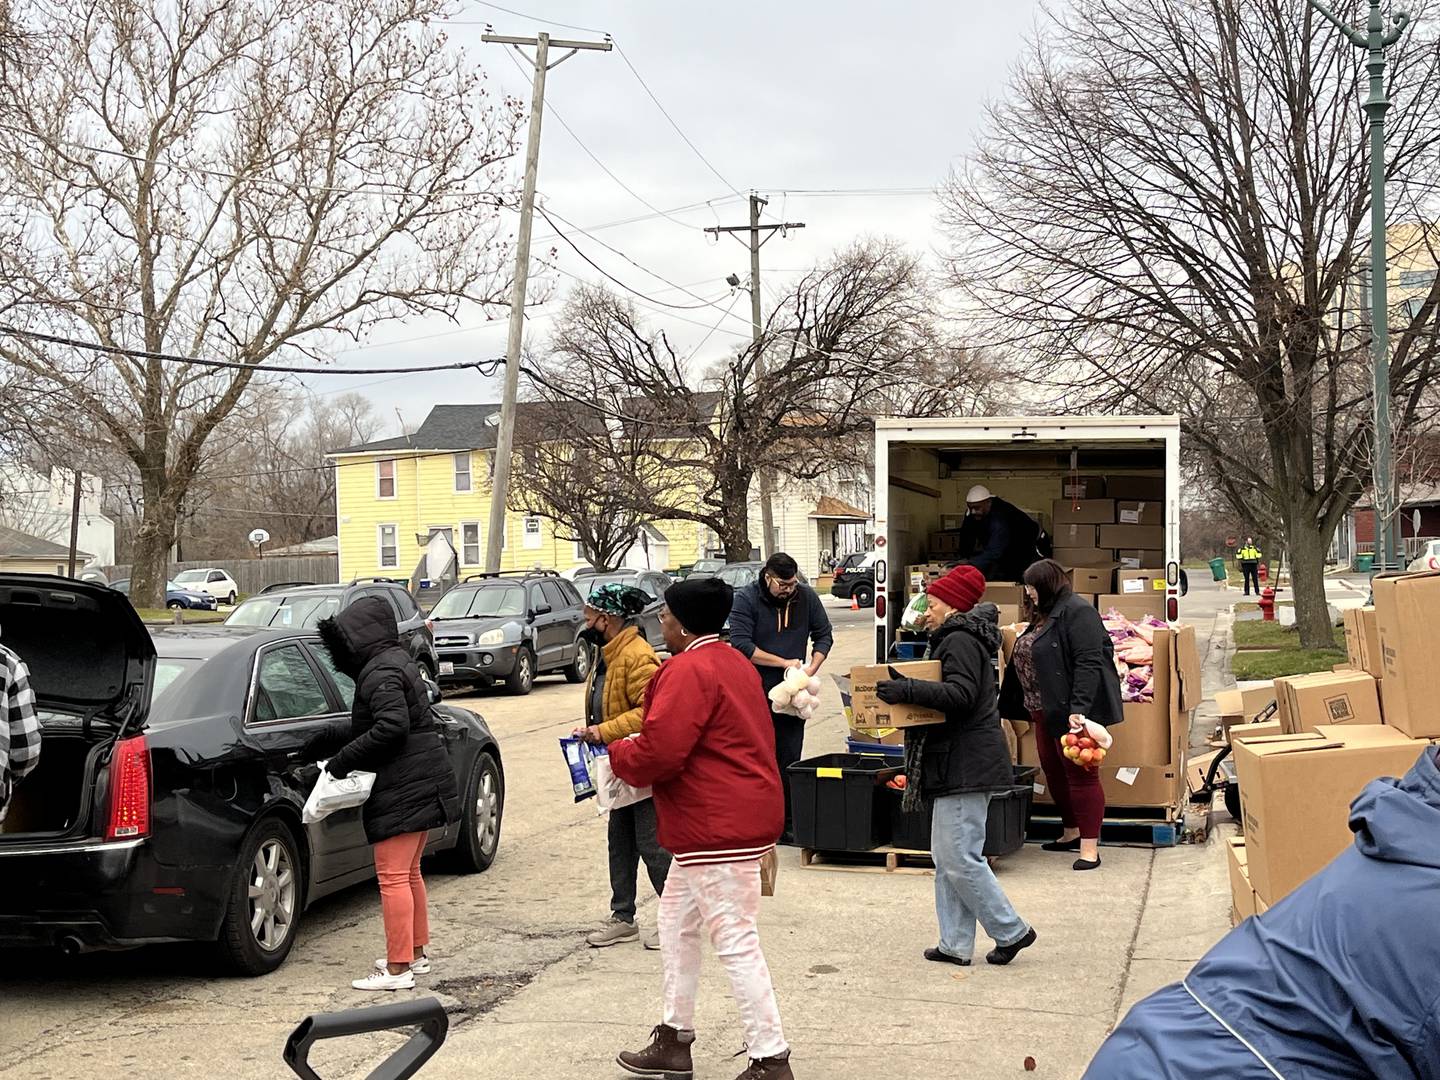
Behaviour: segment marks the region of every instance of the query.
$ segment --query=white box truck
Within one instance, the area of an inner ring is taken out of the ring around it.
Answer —
[[[1077,591],[1091,594],[1100,607],[1116,608],[1133,617],[1149,612],[1172,622],[1179,619],[1180,420],[1174,416],[884,418],[876,420],[875,615],[877,663],[888,659],[904,607],[929,578],[964,557],[956,545],[967,510],[965,495],[977,483],[1036,518],[1050,538],[1057,559],[1075,572]],[[993,582],[993,598],[1006,610],[1018,602],[1018,589]]]

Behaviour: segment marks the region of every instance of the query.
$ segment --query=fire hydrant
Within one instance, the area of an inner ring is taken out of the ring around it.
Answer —
[[[1268,563],[1262,562],[1258,565],[1257,574],[1258,580],[1262,583],[1267,582],[1268,578]]]
[[[1261,593],[1258,603],[1264,621],[1275,621],[1275,588],[1267,586]]]

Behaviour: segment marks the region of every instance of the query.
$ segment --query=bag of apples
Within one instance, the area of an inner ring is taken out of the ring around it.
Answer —
[[[1103,762],[1107,752],[1113,744],[1113,738],[1104,726],[1083,717],[1072,717],[1070,721],[1071,730],[1061,738],[1062,751],[1065,757],[1088,770],[1097,770]]]

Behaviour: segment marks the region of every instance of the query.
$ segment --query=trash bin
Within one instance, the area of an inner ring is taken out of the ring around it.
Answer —
[[[1354,563],[1354,570],[1358,573],[1369,573],[1373,571],[1374,561],[1374,554],[1357,554]]]
[[[827,754],[797,762],[789,767],[787,779],[792,795],[793,825],[796,842],[801,847],[825,851],[868,851],[889,842],[891,822],[882,799],[886,782],[903,771],[903,762],[887,756],[852,754]]]
[[[1226,580],[1227,576],[1225,561],[1223,558],[1217,558],[1210,560],[1209,564],[1212,574],[1213,580],[1217,582],[1221,582]]]
[[[987,856],[1000,856],[1013,853],[1023,847],[1033,796],[1033,784],[1038,771],[1034,766],[1012,766],[1014,786],[1007,790],[993,795],[988,808],[986,838],[983,853]],[[891,844],[902,849],[929,851],[933,803],[927,803],[919,811],[907,812],[902,809],[903,792],[887,788],[886,795],[890,802],[892,828]]]

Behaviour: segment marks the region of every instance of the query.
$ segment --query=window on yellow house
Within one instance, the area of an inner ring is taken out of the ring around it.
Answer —
[[[398,526],[394,524],[382,524],[378,526],[379,542],[379,560],[381,568],[393,568],[399,566],[398,545]]]
[[[461,524],[462,536],[462,542],[461,561],[463,566],[476,566],[481,564],[480,541],[480,526],[478,522],[466,522]]]
[[[472,492],[471,455],[469,451],[454,453],[453,459],[454,473],[454,492]]]
[[[396,497],[396,459],[383,459],[376,462],[377,491],[377,498],[384,499],[392,499]]]
[[[543,540],[541,518],[534,516],[528,516],[523,519],[523,548],[528,549],[541,549]]]

